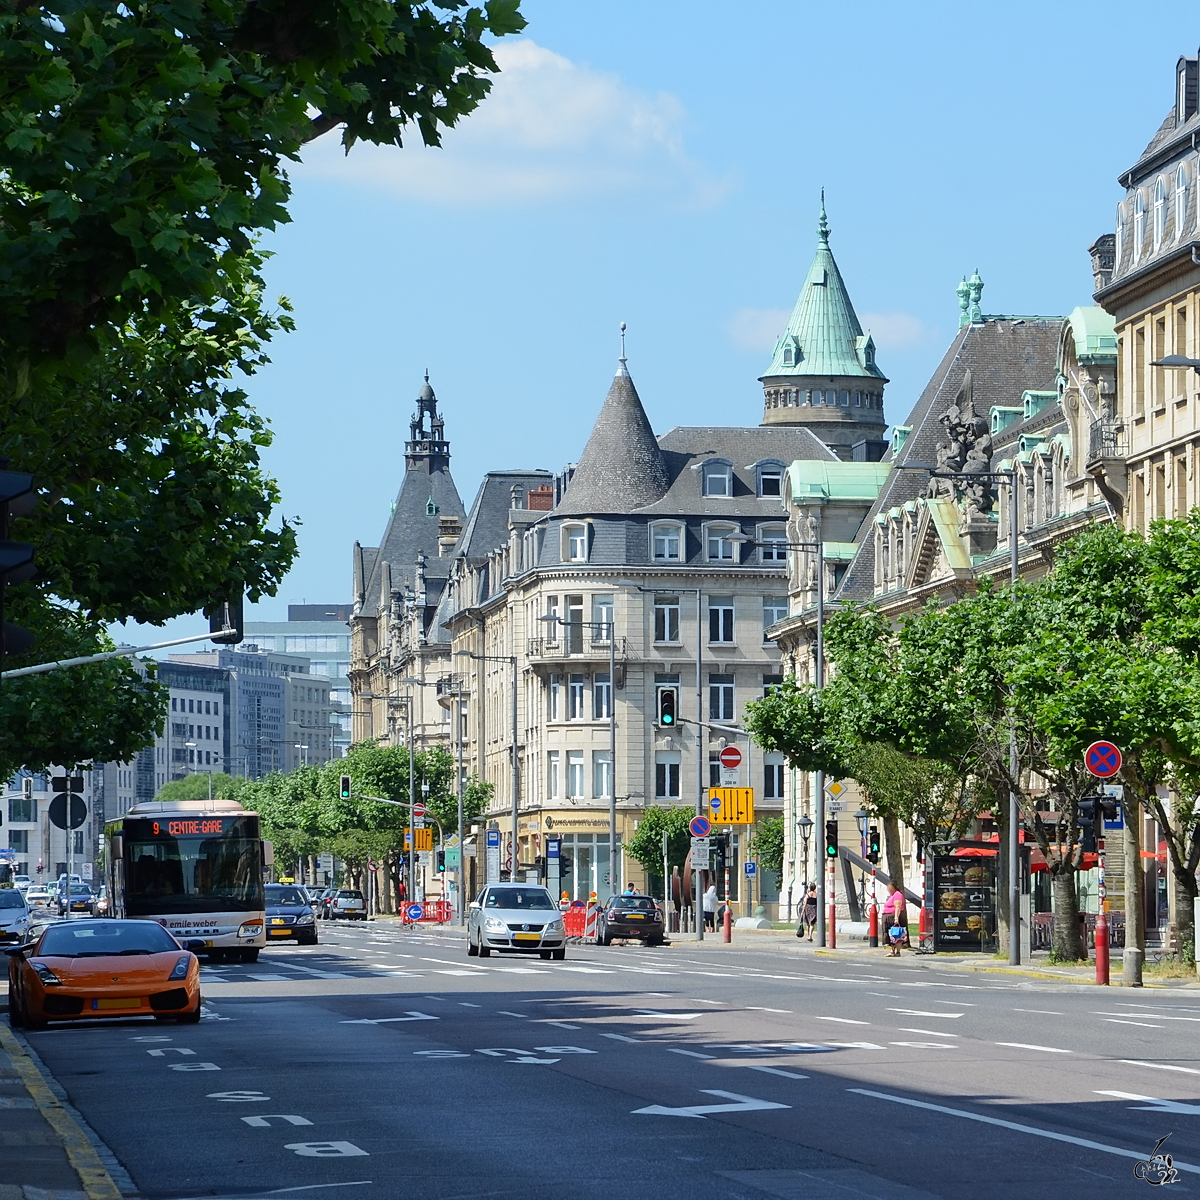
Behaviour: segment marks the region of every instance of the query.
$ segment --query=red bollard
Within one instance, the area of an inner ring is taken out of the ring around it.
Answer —
[[[876,905],[873,901],[869,909],[869,948],[878,948],[879,944],[878,927],[878,910]]]
[[[723,941],[730,944],[732,940],[732,915],[730,906],[727,901],[723,915]]]
[[[919,924],[918,928],[919,936],[919,941],[922,946],[929,932],[929,911],[923,905],[919,911]]]
[[[1096,985],[1108,986],[1110,982],[1110,962],[1109,929],[1108,917],[1106,912],[1102,911],[1097,914],[1095,929],[1095,951]]]
[[[828,910],[827,929],[827,946],[831,949],[836,949],[836,903],[831,903]]]

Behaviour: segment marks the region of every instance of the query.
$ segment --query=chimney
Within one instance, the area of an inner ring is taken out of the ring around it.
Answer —
[[[527,509],[537,511],[551,511],[553,507],[553,488],[548,485],[543,485],[528,491],[527,498]]]
[[[438,516],[438,557],[444,557],[451,553],[462,532],[462,525],[460,519],[456,516]]]
[[[1098,292],[1109,285],[1112,279],[1115,257],[1115,234],[1107,233],[1100,236],[1088,249],[1091,256],[1094,281],[1094,291]]]

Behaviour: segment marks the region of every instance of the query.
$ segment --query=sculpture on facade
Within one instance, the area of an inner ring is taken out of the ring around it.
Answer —
[[[976,413],[973,402],[973,378],[968,369],[954,401],[940,419],[947,439],[938,445],[936,452],[936,473],[931,482],[931,494],[953,497],[961,493],[968,518],[990,512],[994,502],[992,480],[978,477],[991,472],[992,441],[987,418]],[[958,478],[937,478],[937,473],[958,476]]]

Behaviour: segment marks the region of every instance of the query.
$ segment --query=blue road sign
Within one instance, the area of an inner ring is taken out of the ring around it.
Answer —
[[[752,861],[746,861],[744,864],[744,871],[747,876],[754,876],[756,873],[756,863]]]
[[[695,815],[689,823],[689,828],[693,837],[700,838],[707,837],[711,831],[711,823],[709,819],[702,815]]]
[[[546,843],[546,858],[561,858],[561,841],[557,838],[549,838]]]
[[[423,906],[419,903],[413,903],[407,906],[406,913],[410,921],[419,921],[423,915]]]
[[[488,830],[486,844],[489,847],[500,847],[500,830]]]
[[[1088,746],[1085,752],[1085,766],[1088,772],[1099,778],[1109,778],[1117,774],[1122,765],[1122,755],[1117,746],[1110,741],[1099,740]]]

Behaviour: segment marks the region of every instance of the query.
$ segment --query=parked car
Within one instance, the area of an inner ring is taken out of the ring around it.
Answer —
[[[314,912],[304,888],[292,885],[270,884],[265,887],[266,913],[266,935],[268,941],[295,939],[300,945],[316,945],[318,941]]]
[[[71,885],[69,891],[69,898],[65,888],[60,889],[57,904],[60,917],[69,913],[83,912],[93,916],[93,906],[95,898],[91,889],[88,885],[81,883]]]
[[[329,899],[327,909],[327,918],[332,920],[341,918],[367,920],[366,904],[361,891],[345,889],[339,889]]]
[[[31,913],[23,893],[17,888],[0,889],[0,942],[14,942],[23,943],[27,938],[31,922]]]
[[[562,917],[553,898],[547,889],[539,885],[500,884],[487,886],[469,907],[468,926],[468,956],[489,957],[493,949],[503,952],[537,952],[541,959],[565,959],[566,936]]]
[[[636,894],[620,894],[612,897],[601,911],[597,919],[597,941],[603,945],[610,945],[614,938],[638,938],[648,945],[658,945],[663,941],[664,923],[662,910],[653,897]]]
[[[321,919],[327,919],[329,915],[329,907],[330,903],[337,893],[338,889],[334,888],[326,888],[321,893],[314,906],[317,917]]]

